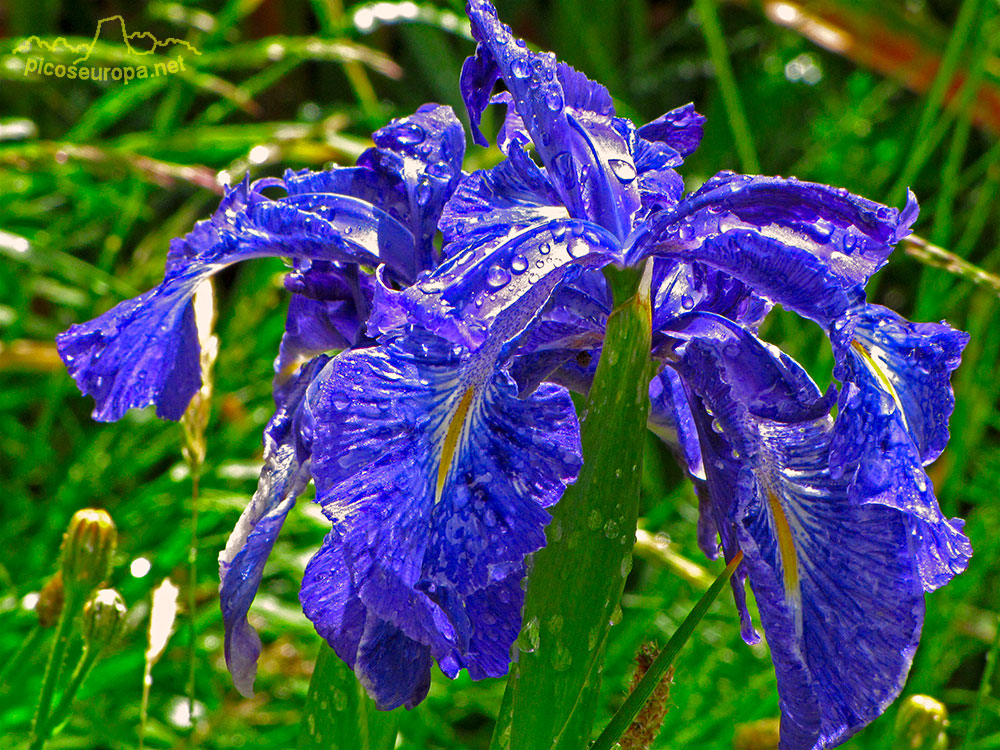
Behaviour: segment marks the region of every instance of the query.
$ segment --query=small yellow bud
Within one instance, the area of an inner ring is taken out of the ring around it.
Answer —
[[[733,743],[734,750],[778,750],[780,719],[776,718],[766,718],[737,726],[736,732]]]
[[[76,512],[72,518],[63,539],[62,550],[62,574],[64,586],[88,593],[99,586],[109,575],[117,541],[117,533],[115,525],[105,510],[87,508]]]
[[[100,651],[112,643],[119,635],[122,627],[126,610],[125,604],[120,594],[115,589],[102,589],[94,594],[86,603],[83,610],[82,633],[86,646]]]
[[[895,725],[895,741],[892,750],[946,750],[948,743],[946,731],[949,724],[946,707],[935,699],[925,695],[912,695],[902,701],[898,710]]]
[[[35,610],[40,626],[44,628],[54,627],[58,621],[64,604],[64,591],[61,571],[57,571],[48,580],[40,591]]]

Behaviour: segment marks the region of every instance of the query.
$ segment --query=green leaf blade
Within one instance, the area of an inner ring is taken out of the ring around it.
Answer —
[[[648,294],[639,293],[619,304],[609,318],[604,348],[588,399],[582,431],[584,464],[577,482],[565,492],[547,529],[547,546],[536,554],[527,591],[518,663],[512,669],[492,749],[585,748],[593,725],[604,648],[630,568],[636,523],[648,402],[651,326]],[[637,288],[638,274],[613,280],[633,294]]]

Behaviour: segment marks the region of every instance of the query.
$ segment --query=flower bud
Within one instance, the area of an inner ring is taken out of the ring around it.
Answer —
[[[935,699],[925,695],[908,696],[901,704],[896,717],[894,750],[946,750],[948,743],[946,729],[949,723],[945,706]]]
[[[57,571],[48,580],[39,593],[39,598],[35,610],[40,626],[44,628],[53,627],[58,622],[64,603],[64,591],[61,571]]]
[[[115,589],[102,589],[93,595],[86,603],[83,610],[82,633],[84,641],[88,649],[102,650],[114,641],[120,633],[126,611],[126,606],[120,594]]]
[[[76,512],[72,518],[63,539],[62,550],[62,569],[64,586],[89,593],[106,579],[110,572],[112,557],[116,548],[117,536],[116,527],[105,510],[87,508]]]
[[[779,743],[780,719],[776,718],[766,718],[737,726],[736,732],[733,743],[734,750],[775,750]]]

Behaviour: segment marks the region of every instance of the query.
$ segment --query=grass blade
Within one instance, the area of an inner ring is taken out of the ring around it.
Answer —
[[[715,580],[709,589],[701,598],[653,662],[646,673],[590,748],[590,750],[611,750],[628,728],[640,711],[668,669],[722,589],[727,583],[742,559],[742,552],[738,552],[723,572]]]

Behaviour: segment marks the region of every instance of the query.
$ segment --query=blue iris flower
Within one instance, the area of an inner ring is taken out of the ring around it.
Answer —
[[[467,7],[478,49],[462,70],[461,88],[478,144],[488,144],[477,124],[491,102],[507,107],[497,142],[506,158],[493,169],[463,174],[463,128],[449,108],[430,104],[380,130],[355,167],[295,173],[230,188],[217,213],[171,245],[163,284],[58,337],[59,350],[82,391],[96,398],[95,419],[118,420],[128,409],[155,404],[159,415],[176,420],[200,385],[199,356],[191,299],[200,281],[233,262],[268,255],[293,259],[286,285],[292,296],[273,383],[277,410],[264,433],[264,465],[257,490],[219,559],[227,662],[240,692],[251,693],[261,641],[245,619],[275,538],[297,497],[311,480],[332,530],[306,569],[300,597],[305,613],[382,708],[412,707],[426,696],[433,661],[451,678],[464,668],[475,678],[504,675],[520,624],[526,556],[544,545],[548,512],[581,467],[579,427],[569,393],[590,388],[612,302],[601,267],[643,265],[652,309],[653,355],[663,366],[650,384],[650,428],[673,448],[699,496],[699,541],[708,557],[745,555],[732,585],[748,643],[759,640],[745,604],[745,582],[754,592],[777,672],[784,750],[834,746],[869,722],[900,692],[921,632],[924,595],[965,569],[972,552],[959,520],[943,517],[924,467],[943,452],[954,401],[949,381],[968,337],[942,323],[913,323],[865,299],[864,287],[917,217],[912,194],[901,212],[831,187],[789,179],[720,173],[689,195],[675,170],[700,142],[703,118],[687,105],[641,127],[616,116],[608,91],[550,55],[533,53],[501,23],[489,1],[472,0]],[[840,385],[822,393],[796,362],[755,335],[774,303],[820,324],[831,338]]]

